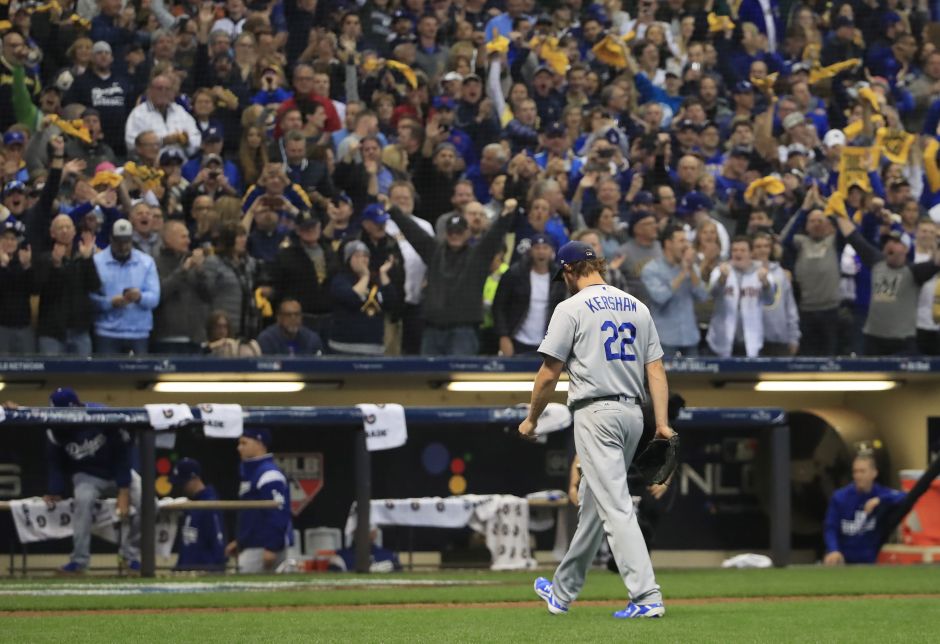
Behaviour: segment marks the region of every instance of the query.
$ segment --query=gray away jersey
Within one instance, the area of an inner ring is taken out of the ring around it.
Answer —
[[[568,397],[569,406],[579,401],[604,396],[618,394],[644,398],[645,365],[664,356],[648,307],[623,291],[609,285],[599,284],[589,286],[557,306],[550,321],[546,335],[539,348],[539,352],[565,362],[570,381]]]

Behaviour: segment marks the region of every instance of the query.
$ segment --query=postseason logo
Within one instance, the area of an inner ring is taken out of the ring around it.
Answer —
[[[291,507],[292,515],[296,518],[322,489],[324,484],[323,454],[318,452],[310,452],[308,453],[282,453],[274,455],[275,461],[287,477],[290,488]]]

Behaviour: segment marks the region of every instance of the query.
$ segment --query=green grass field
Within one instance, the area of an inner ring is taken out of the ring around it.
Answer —
[[[625,592],[617,576],[600,570],[591,572],[581,599],[566,616],[550,616],[536,599],[530,586],[537,573],[456,572],[370,576],[296,575],[287,577],[162,579],[157,586],[142,580],[13,580],[0,582],[0,641],[21,642],[351,642],[622,641],[627,638],[653,642],[936,642],[940,625],[940,567],[795,568],[783,570],[663,570],[657,574],[666,598],[667,615],[665,619],[623,623],[609,616],[625,604]],[[293,582],[289,588],[234,589],[241,582]],[[198,584],[200,592],[176,592],[189,584]],[[392,583],[448,584],[388,586]],[[141,594],[114,595],[113,589]],[[326,586],[335,579],[348,586]]]

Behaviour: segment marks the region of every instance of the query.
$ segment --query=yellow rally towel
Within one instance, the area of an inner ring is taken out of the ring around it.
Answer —
[[[871,87],[863,87],[858,91],[859,98],[868,102],[874,112],[880,113],[881,107],[879,96],[875,94]]]
[[[254,295],[256,307],[260,313],[262,317],[267,318],[273,317],[274,314],[273,307],[269,299],[268,299],[263,295],[261,287],[255,289]]]
[[[128,161],[124,167],[125,173],[139,180],[145,190],[149,190],[159,186],[164,176],[163,170],[135,164],[134,162]]]
[[[732,30],[735,28],[735,24],[728,15],[718,15],[712,12],[707,15],[707,20],[709,31],[713,33],[726,31],[727,30]]]
[[[370,290],[365,301],[360,310],[365,313],[370,317],[374,317],[376,315],[381,313],[382,311],[381,305],[378,299],[379,286],[373,285]]]
[[[567,54],[559,48],[559,40],[555,37],[551,36],[546,38],[533,37],[529,43],[530,47],[537,55],[541,59],[556,73],[561,75],[565,74],[569,66],[569,62]]]
[[[388,60],[386,62],[386,66],[391,69],[397,71],[403,75],[406,80],[413,89],[417,88],[418,84],[415,72],[408,66],[398,61]]]
[[[509,49],[510,43],[509,39],[499,33],[499,29],[494,29],[493,34],[493,39],[484,46],[487,53],[507,53]]]
[[[591,49],[598,61],[618,69],[624,69],[627,65],[627,52],[624,44],[622,40],[608,34]]]
[[[935,287],[933,305],[932,312],[933,310],[933,319],[935,323],[940,323],[940,280],[938,280]]]
[[[816,59],[813,64],[810,71],[808,82],[811,84],[815,84],[823,80],[832,78],[840,72],[851,69],[862,63],[862,60],[858,58],[847,59],[822,68]]]
[[[750,82],[760,91],[765,93],[768,92],[772,93],[775,84],[779,75],[779,72],[770,73],[765,79],[757,79],[753,77],[750,77]]]
[[[886,127],[877,129],[875,146],[879,148],[882,154],[889,159],[892,163],[903,164],[907,163],[911,149],[916,139],[915,135],[909,133],[902,129],[893,130]]]
[[[848,216],[844,200],[844,196],[841,192],[837,191],[831,194],[827,201],[824,213],[827,216],[834,214],[842,217],[846,217]]]
[[[848,193],[848,189],[853,185],[861,187],[866,192],[871,192],[872,188],[868,174],[870,166],[871,152],[869,147],[847,146],[843,148],[839,164],[838,191],[844,195]]]
[[[758,189],[763,189],[767,194],[774,195],[778,195],[783,193],[785,189],[783,182],[777,177],[771,175],[755,180],[749,184],[744,194],[745,200],[750,200]]]
[[[94,188],[102,186],[107,186],[115,189],[120,185],[123,180],[121,175],[112,171],[102,171],[97,173],[96,173],[89,183]]]
[[[48,117],[49,122],[59,127],[63,134],[77,138],[85,143],[92,144],[91,136],[84,123],[81,119],[76,119],[71,121],[63,119],[57,115],[53,114]]]
[[[930,191],[933,192],[940,190],[940,167],[938,167],[937,154],[940,149],[940,142],[935,138],[930,138],[925,145],[923,155],[925,174]]]

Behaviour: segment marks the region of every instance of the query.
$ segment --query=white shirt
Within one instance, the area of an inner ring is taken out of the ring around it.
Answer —
[[[404,261],[405,277],[404,289],[405,293],[405,303],[415,305],[420,304],[423,298],[423,290],[427,269],[426,265],[412,245],[406,240],[404,235],[394,221],[390,219],[385,224],[386,234],[395,239],[399,246]],[[430,223],[413,215],[407,215],[430,236],[434,237],[434,231]]]
[[[933,313],[933,308],[938,278],[936,275],[922,285],[919,296],[917,310],[917,329],[932,331],[940,330],[940,325],[934,322]],[[933,255],[930,253],[915,252],[914,263],[933,261]]]
[[[131,112],[126,123],[125,132],[125,140],[128,150],[133,150],[136,138],[140,134],[147,131],[153,131],[161,140],[166,136],[174,132],[183,131],[188,135],[188,142],[186,146],[175,145],[162,146],[161,153],[172,148],[178,151],[188,158],[193,155],[199,149],[201,142],[201,134],[193,117],[181,106],[172,102],[167,108],[165,116],[148,101],[144,101],[135,107]]]
[[[518,342],[535,347],[540,344],[544,337],[547,326],[550,284],[550,273],[538,274],[534,270],[529,273],[531,290],[528,309],[525,318],[513,338]]]

